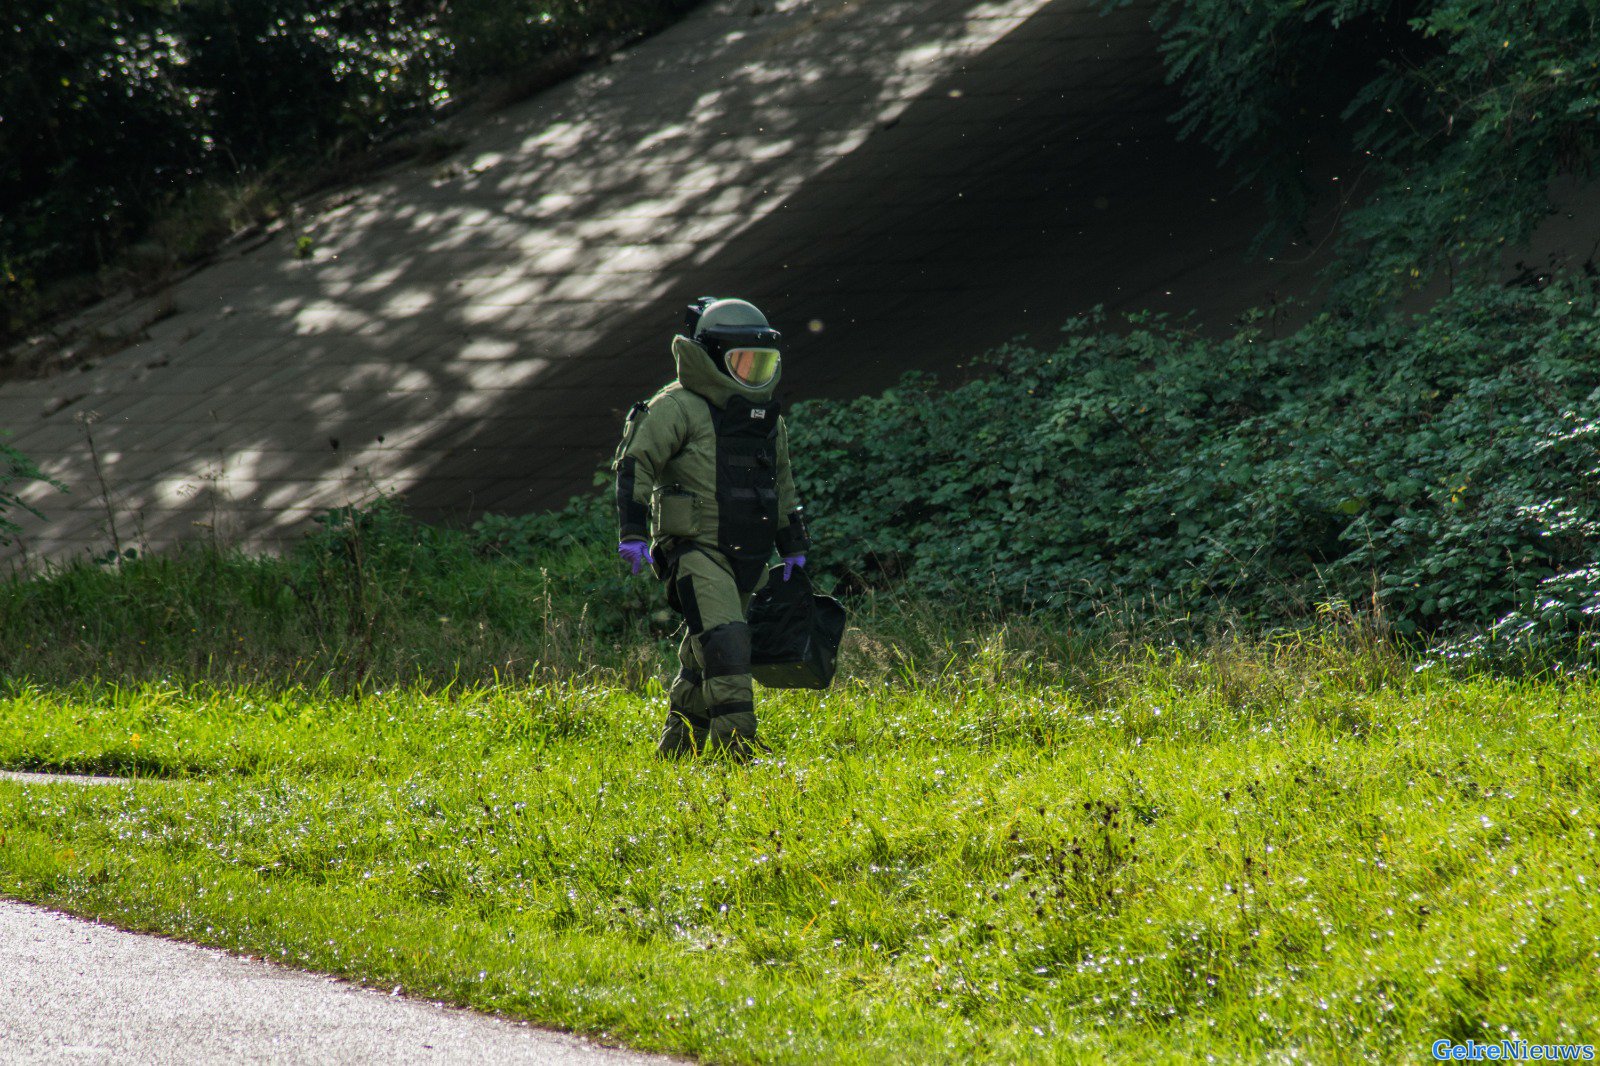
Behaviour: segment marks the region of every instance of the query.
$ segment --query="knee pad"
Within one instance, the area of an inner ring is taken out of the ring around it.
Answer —
[[[744,622],[730,622],[708,630],[699,638],[705,678],[736,676],[749,674],[751,667],[751,634],[749,625]]]

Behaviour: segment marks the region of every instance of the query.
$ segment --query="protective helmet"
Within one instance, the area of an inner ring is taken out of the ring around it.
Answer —
[[[741,385],[753,389],[763,388],[772,381],[779,368],[781,334],[770,326],[766,318],[755,306],[744,300],[703,297],[687,308],[686,323],[690,337],[705,349],[716,367]]]

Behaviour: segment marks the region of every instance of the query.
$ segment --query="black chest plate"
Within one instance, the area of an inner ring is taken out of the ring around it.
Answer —
[[[778,520],[777,467],[777,431],[780,403],[775,400],[757,403],[735,396],[722,409],[708,404],[717,440],[716,471],[719,546],[740,572],[740,585],[746,585],[742,571],[751,570],[750,587],[772,555]]]

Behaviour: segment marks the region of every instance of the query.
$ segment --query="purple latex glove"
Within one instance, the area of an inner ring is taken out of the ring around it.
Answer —
[[[804,567],[806,563],[806,556],[801,554],[782,557],[783,572],[782,580],[788,581],[795,569]]]
[[[643,567],[652,564],[653,560],[647,543],[640,540],[626,540],[619,543],[618,554],[624,562],[631,564],[632,575],[638,575]]]

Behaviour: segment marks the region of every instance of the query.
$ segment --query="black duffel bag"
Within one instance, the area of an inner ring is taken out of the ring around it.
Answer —
[[[847,621],[843,606],[833,598],[815,594],[803,569],[796,569],[787,583],[782,576],[782,564],[770,568],[766,585],[752,596],[748,616],[751,629],[751,660],[753,677],[766,687],[826,689],[835,674],[837,656]]]

